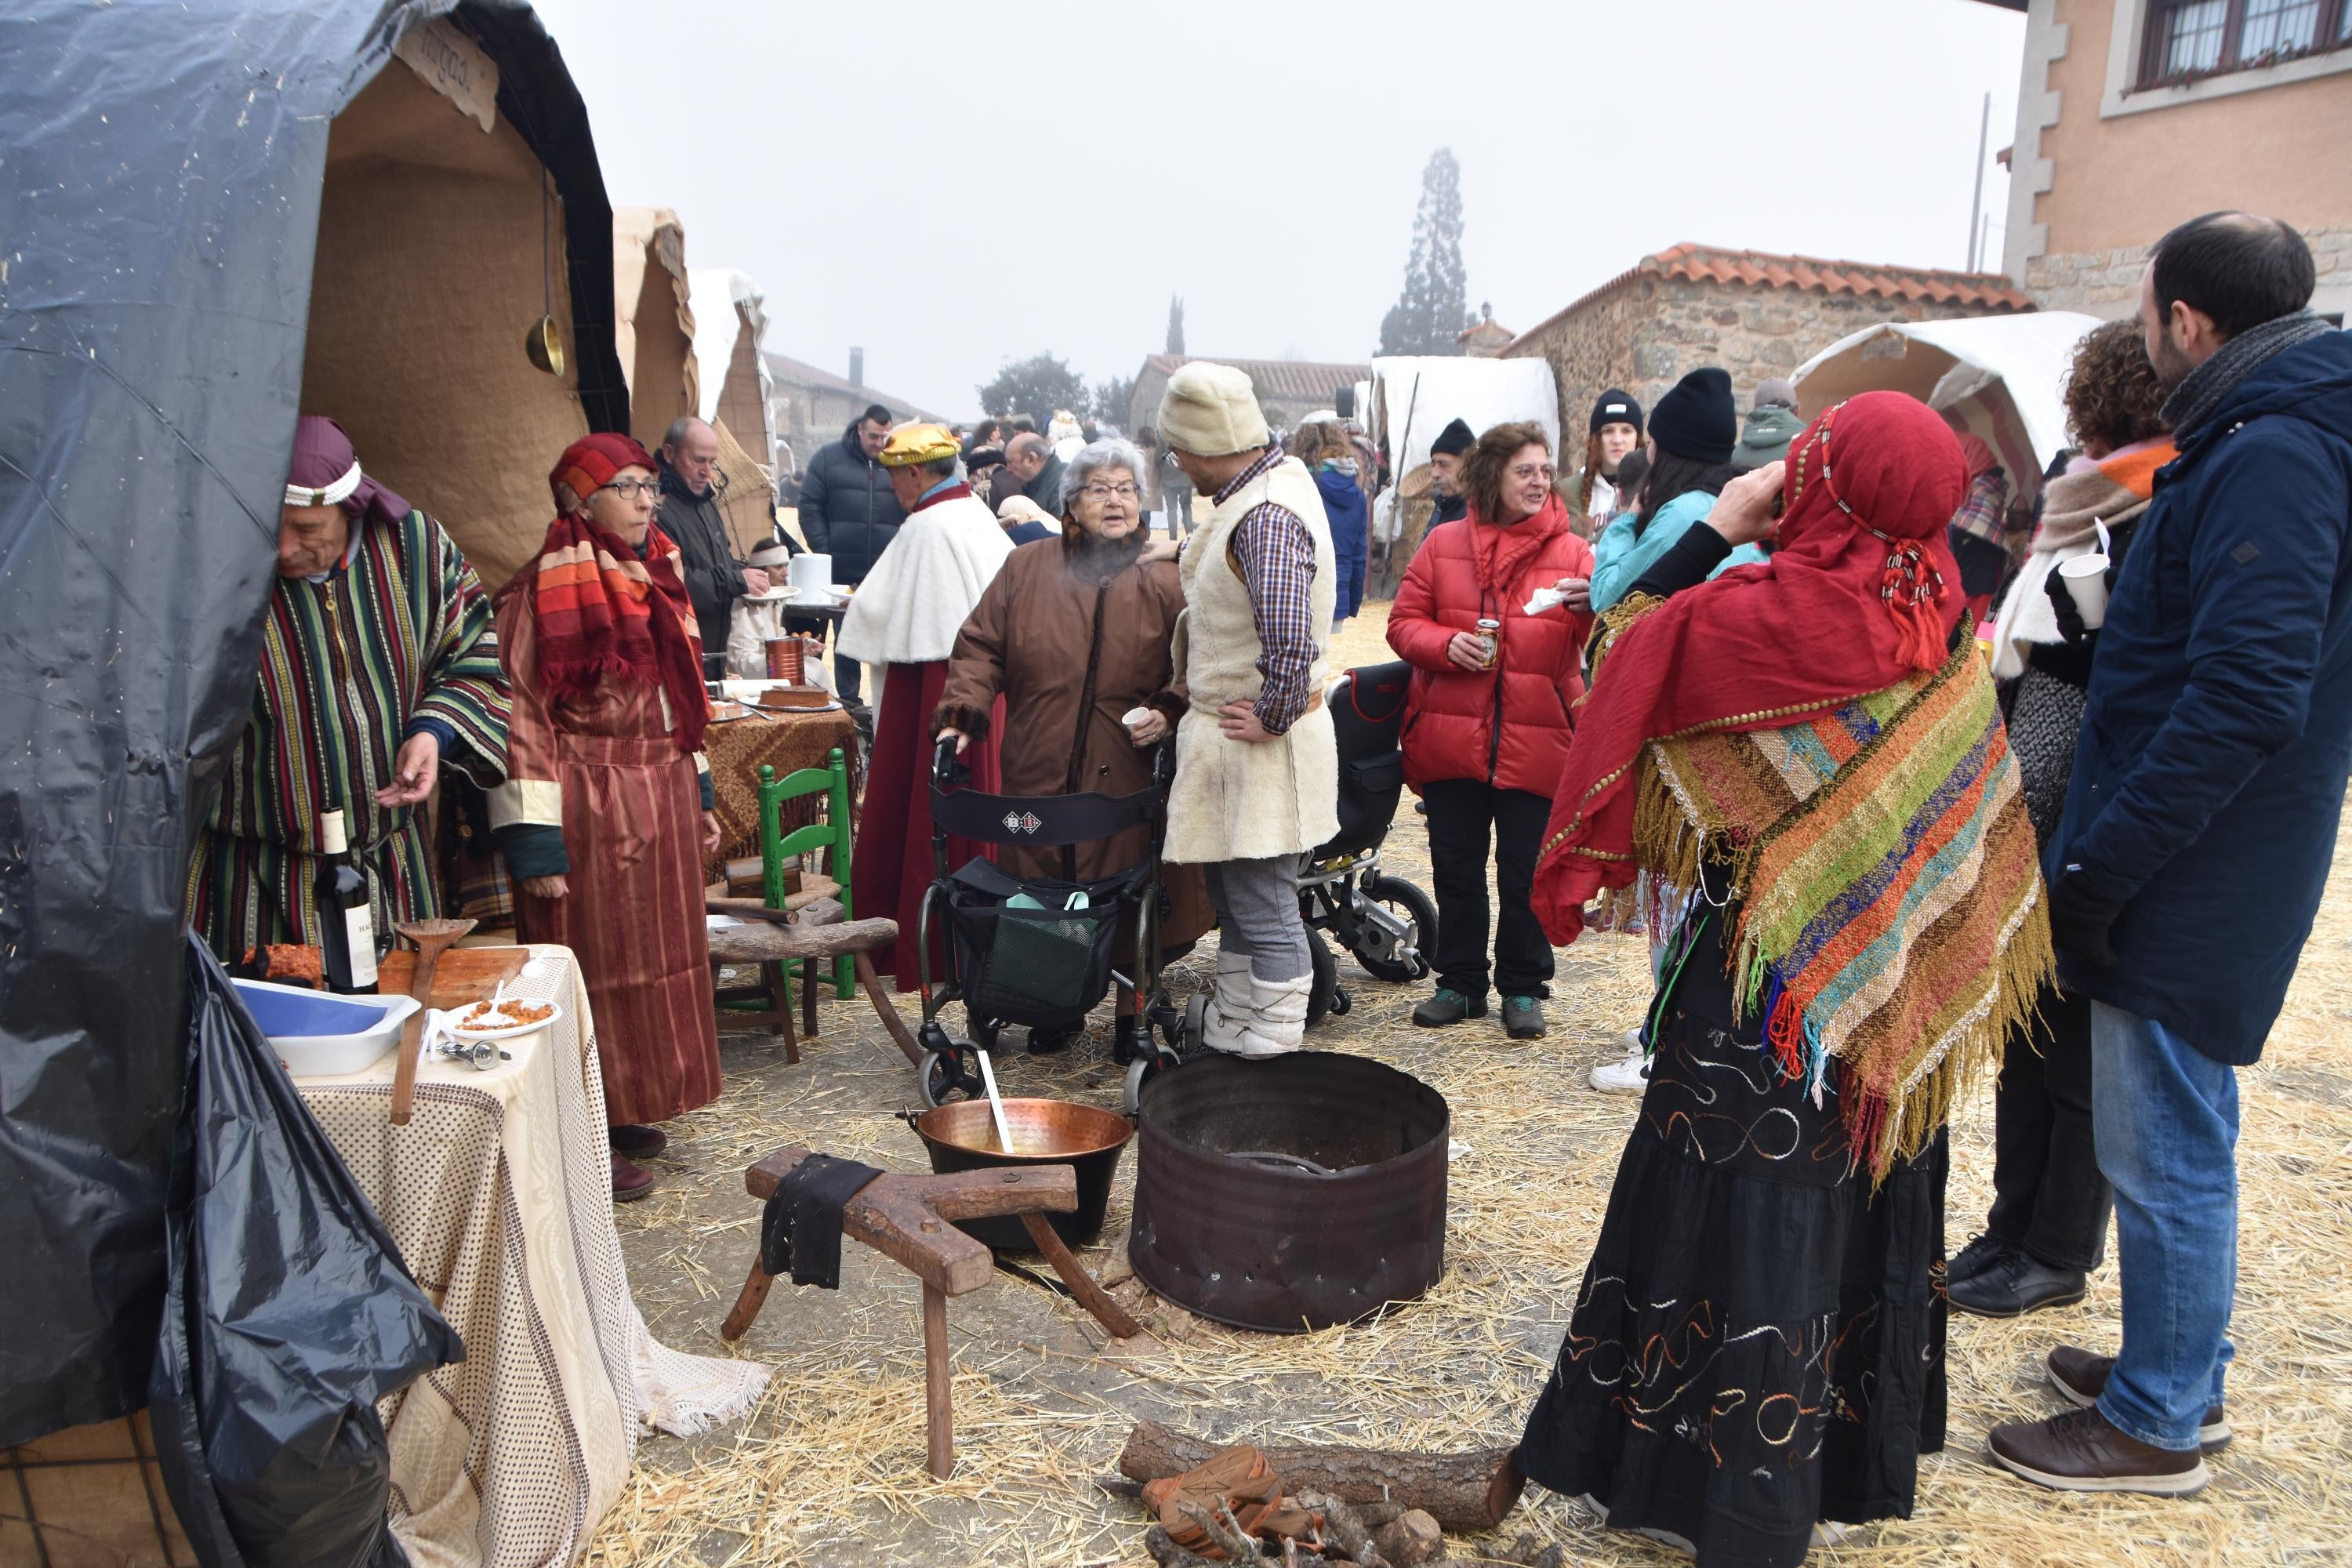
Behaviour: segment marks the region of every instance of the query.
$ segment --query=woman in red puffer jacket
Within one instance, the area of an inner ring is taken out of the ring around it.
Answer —
[[[1585,591],[1595,558],[1552,489],[1554,464],[1543,429],[1533,423],[1508,423],[1486,431],[1465,461],[1462,479],[1468,515],[1432,531],[1409,567],[1387,624],[1391,647],[1413,666],[1402,735],[1405,779],[1424,799],[1439,917],[1435,961],[1438,989],[1412,1012],[1415,1024],[1436,1027],[1486,1015],[1489,983],[1486,873],[1491,833],[1501,903],[1491,975],[1511,1038],[1534,1038],[1547,1032],[1541,1007],[1553,970],[1553,951],[1528,903],[1533,868],[1573,729],[1573,705],[1584,691],[1580,656],[1593,622]],[[1530,598],[1542,588],[1567,592],[1569,603],[1528,614]],[[1491,663],[1475,628],[1481,618],[1501,622]]]

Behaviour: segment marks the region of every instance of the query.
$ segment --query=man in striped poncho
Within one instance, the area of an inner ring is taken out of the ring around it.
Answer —
[[[489,602],[471,568],[437,523],[362,473],[348,437],[332,420],[307,416],[299,421],[279,532],[278,557],[252,713],[227,768],[190,867],[187,902],[191,923],[226,963],[265,942],[317,943],[319,928],[312,896],[322,815],[340,809],[372,883],[373,930],[388,936],[394,921],[431,918],[438,911],[420,816],[443,765],[461,769],[486,789],[504,782],[509,706]]]

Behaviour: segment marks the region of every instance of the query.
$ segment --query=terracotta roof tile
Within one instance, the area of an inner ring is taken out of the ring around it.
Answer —
[[[1513,341],[1506,353],[1545,331],[1572,312],[1646,274],[1698,281],[1758,287],[1815,289],[1829,293],[1961,304],[1990,311],[2032,310],[2033,302],[2002,274],[1888,266],[1681,243],[1643,258],[1633,267],[1580,298]]]
[[[1171,374],[1184,363],[1202,361],[1230,366],[1249,374],[1259,387],[1272,396],[1317,403],[1329,403],[1338,388],[1370,379],[1370,363],[1343,363],[1284,360],[1241,359],[1218,356],[1160,354],[1149,355],[1146,362],[1147,368]]]

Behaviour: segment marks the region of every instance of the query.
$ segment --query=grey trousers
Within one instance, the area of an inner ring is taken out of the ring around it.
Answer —
[[[1300,915],[1296,874],[1297,856],[1232,860],[1203,866],[1208,891],[1217,915],[1222,951],[1248,954],[1253,978],[1271,983],[1296,980],[1310,974],[1309,937]]]

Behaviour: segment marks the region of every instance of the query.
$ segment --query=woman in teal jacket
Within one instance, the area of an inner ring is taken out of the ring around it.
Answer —
[[[1728,373],[1706,366],[1687,374],[1660,399],[1651,415],[1646,447],[1651,465],[1638,508],[1613,520],[1596,542],[1590,601],[1595,614],[1613,607],[1652,564],[1664,556],[1690,527],[1706,519],[1718,491],[1734,472],[1728,461],[1738,437],[1738,420]],[[1755,545],[1741,545],[1717,570],[1762,562],[1766,557]]]

